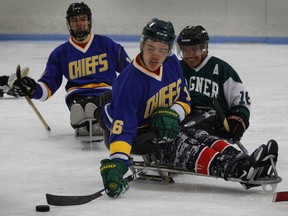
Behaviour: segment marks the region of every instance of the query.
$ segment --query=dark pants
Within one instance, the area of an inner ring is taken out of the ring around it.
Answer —
[[[153,143],[151,140],[145,141],[143,143],[143,140],[147,140],[145,136],[147,134],[148,130],[144,130],[142,129],[137,131],[137,135],[136,138],[144,138],[142,139],[134,139],[139,141],[133,143],[131,153],[133,154],[140,155],[144,155],[150,153],[158,152],[161,151],[161,146],[158,144]],[[106,129],[101,128],[103,129],[104,139],[105,146],[106,146],[109,151],[110,146],[109,137],[110,137],[110,133],[109,129],[105,128]]]
[[[215,135],[215,129],[219,127],[219,122],[217,116],[213,116],[209,118],[204,120],[205,121],[200,122],[192,127],[194,129],[199,130],[203,130],[210,134],[211,135]],[[192,110],[190,114],[186,116],[186,118],[182,121],[181,126],[184,125],[194,119],[203,114],[206,110]]]
[[[68,96],[70,97],[66,99],[66,102],[69,109],[69,111],[72,105],[78,103],[76,104],[80,104],[83,108],[84,109],[85,109],[85,105],[88,103],[92,103],[96,105],[98,108],[100,105],[100,97],[94,96],[88,96],[74,95],[70,95],[72,96]]]

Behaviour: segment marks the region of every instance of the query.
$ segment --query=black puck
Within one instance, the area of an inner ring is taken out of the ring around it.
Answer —
[[[39,212],[45,212],[50,211],[50,206],[48,205],[37,205],[36,207],[36,211]]]

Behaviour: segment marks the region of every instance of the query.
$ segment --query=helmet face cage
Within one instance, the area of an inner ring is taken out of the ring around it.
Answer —
[[[78,2],[70,5],[66,13],[66,17],[67,27],[69,31],[71,36],[75,37],[76,39],[81,41],[85,39],[90,32],[92,27],[92,14],[90,8],[83,2]],[[70,18],[81,14],[83,14],[87,15],[89,22],[89,29],[85,31],[77,32],[73,31],[70,25]]]
[[[208,43],[203,43],[201,44],[185,45],[181,45],[177,44],[177,52],[180,57],[183,58],[191,53],[192,53],[197,56],[200,55],[201,55],[207,51],[208,49]]]
[[[172,55],[173,51],[173,47],[175,38],[175,33],[174,28],[171,22],[167,22],[162,20],[158,20],[157,18],[153,18],[150,22],[149,21],[145,27],[144,27],[142,32],[142,36],[140,40],[140,49],[142,53],[142,50],[145,42],[149,39],[153,41],[156,41],[168,44],[169,46],[169,55]]]
[[[152,38],[142,35],[140,39],[140,49],[142,53],[143,49],[143,48],[146,41],[149,40],[157,42],[160,42],[168,44],[169,48],[168,54],[166,55],[171,56],[173,53],[174,47],[174,43],[170,44],[172,43],[167,43],[162,41],[156,40],[153,38]]]

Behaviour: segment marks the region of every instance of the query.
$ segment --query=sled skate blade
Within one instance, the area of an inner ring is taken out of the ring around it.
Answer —
[[[85,119],[79,123],[81,124],[79,125],[85,125],[84,127],[80,127],[75,129],[75,138],[85,143],[98,142],[103,141],[104,137],[103,138],[102,130],[99,125],[98,123],[95,123],[96,119]]]
[[[146,174],[142,174],[134,181],[141,183],[159,184],[163,184],[166,185],[171,184],[175,182],[173,178],[170,176],[151,175]]]
[[[99,142],[103,141],[103,137],[102,135],[100,136],[91,136],[93,137],[87,136],[77,136],[75,137],[76,139],[81,141],[85,143],[95,142]]]
[[[254,179],[257,173],[258,169],[255,169],[254,173],[252,175],[253,178],[248,181],[243,181],[242,179],[236,178],[227,178],[228,181],[238,182],[242,184],[245,189],[248,189],[253,187],[257,187],[261,186],[264,191],[267,192],[274,192],[278,184],[282,181],[281,177],[277,175],[277,172],[272,171],[271,175],[263,177],[258,179]],[[167,166],[162,164],[158,164],[146,163],[142,161],[141,162],[137,161],[133,161],[132,165],[134,169],[142,169],[146,171],[153,171],[165,173],[184,174],[200,176],[206,177],[219,178],[219,177],[214,176],[210,176],[198,173],[193,172],[193,171],[182,168],[176,167]],[[275,164],[271,166],[276,169]]]

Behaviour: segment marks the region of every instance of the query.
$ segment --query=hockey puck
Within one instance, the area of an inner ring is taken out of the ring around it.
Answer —
[[[48,205],[37,205],[36,207],[36,211],[39,212],[45,212],[50,211],[50,206]]]

